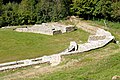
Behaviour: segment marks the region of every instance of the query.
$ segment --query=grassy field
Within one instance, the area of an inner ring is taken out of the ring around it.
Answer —
[[[111,80],[112,77],[116,75],[120,75],[120,53],[115,53],[112,55],[108,56],[104,56],[104,58],[96,57],[98,58],[97,60],[94,55],[94,58],[93,56],[83,57],[85,58],[79,61],[78,59],[79,62],[75,62],[72,64],[70,64],[75,66],[69,66],[62,69],[64,70],[55,71],[55,72],[43,75],[40,75],[33,78],[25,78],[25,80]],[[96,56],[98,56],[95,51],[94,53],[93,51],[94,54],[92,55],[96,54]],[[88,55],[86,52],[84,56]],[[98,52],[100,54],[101,54],[99,50]],[[92,54],[92,51],[91,53],[89,54]],[[107,54],[106,51],[105,53]],[[80,54],[79,56],[81,56]],[[68,59],[67,57],[66,59]],[[75,57],[74,59],[76,59]]]
[[[48,67],[42,67],[40,64],[41,68],[37,69],[34,68],[34,66],[24,68],[20,69],[19,69],[12,71],[1,72],[0,75],[0,80],[11,80],[9,79],[18,80],[111,80],[112,77],[116,75],[120,76],[120,44],[111,43],[100,49],[93,50],[79,54],[64,56],[63,55],[61,64],[55,67],[51,67],[47,66]],[[109,23],[114,25],[113,26],[113,27],[110,27],[105,30],[107,30],[109,31],[115,36],[116,40],[120,41],[120,28],[118,28],[119,25],[120,27],[120,24],[116,23]],[[52,37],[56,37],[60,36],[63,37],[63,35],[71,36],[71,34],[75,35],[77,33],[81,34],[81,36],[83,36],[80,38],[78,40],[78,37],[76,36],[77,38],[72,38],[75,39],[78,43],[80,39],[81,40],[86,41],[86,37],[84,40],[84,35],[89,34],[87,33],[83,33],[82,35],[81,33],[81,29],[80,31],[73,32],[69,34],[57,35]],[[101,23],[97,21],[88,21],[92,24],[97,25],[104,25],[101,21]],[[65,39],[68,39],[66,42],[69,40],[69,37]],[[114,26],[118,26],[117,27],[116,29]],[[30,34],[32,33],[28,33],[26,34]],[[120,80],[119,78],[118,80]]]
[[[63,34],[59,35],[51,36],[39,34],[29,33],[24,33],[16,32],[11,29],[0,29],[0,63],[11,61],[24,59],[31,58],[41,57],[39,56],[54,54],[62,51],[68,47],[69,46],[69,42],[71,41],[75,41],[79,43],[80,41],[80,40],[84,42],[87,41],[88,36],[89,34],[84,31],[83,31],[79,29],[73,32]]]
[[[66,67],[65,67],[58,71],[54,71],[53,73],[49,73],[45,75],[40,75],[33,78],[24,78],[27,80],[111,80],[113,76],[118,75],[120,76],[120,42],[119,44],[111,43],[109,44],[103,48],[97,49],[98,50],[93,50],[89,52],[86,52],[82,54],[71,55],[63,57],[66,59],[63,63],[64,64],[69,64],[70,62],[70,65]],[[110,23],[108,24],[113,26],[109,26],[106,30],[110,31],[115,36],[116,40],[120,41],[120,24],[111,22],[108,22]],[[98,25],[98,24],[101,25],[105,25],[101,22],[97,21],[90,21],[90,23]],[[76,60],[73,63],[72,62],[71,64],[72,60]],[[120,80],[120,79],[116,79],[119,80]]]

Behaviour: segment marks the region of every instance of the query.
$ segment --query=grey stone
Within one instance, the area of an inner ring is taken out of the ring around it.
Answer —
[[[33,27],[21,28],[17,28],[16,31],[21,32],[27,32],[38,33],[43,34],[52,35],[64,33],[74,31],[75,29],[76,28],[72,25],[65,25],[55,22],[57,23],[43,23],[40,25],[37,24],[32,26]]]
[[[75,51],[79,50],[78,49],[78,46],[76,42],[75,41],[71,41],[70,44],[70,46],[68,48],[68,52]]]

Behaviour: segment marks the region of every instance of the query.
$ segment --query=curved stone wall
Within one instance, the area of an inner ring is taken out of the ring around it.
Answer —
[[[114,35],[113,37],[110,32],[106,31],[103,29],[88,25],[89,24],[83,23],[79,23],[76,25],[79,29],[80,28],[92,34],[92,35],[89,36],[87,43],[81,44],[77,44],[77,43],[73,41],[71,42],[69,48],[64,51],[60,53],[51,55],[49,56],[45,56],[33,59],[29,59],[25,60],[17,61],[6,63],[0,64],[0,71],[11,69],[13,69],[27,66],[37,64],[45,63],[47,62],[51,64],[51,66],[55,66],[59,64],[61,61],[61,56],[71,54],[79,53],[87,51],[94,49],[99,48],[104,46],[114,39]]]

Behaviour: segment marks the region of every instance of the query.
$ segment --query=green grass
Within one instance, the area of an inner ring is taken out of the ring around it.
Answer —
[[[111,43],[105,46],[105,47],[94,50],[91,50],[91,51],[78,54],[71,55],[65,56],[62,57],[62,61],[61,64],[52,68],[57,68],[57,70],[43,74],[44,75],[39,74],[27,77],[25,77],[25,76],[21,78],[18,76],[16,76],[15,80],[111,80],[112,77],[116,75],[120,76],[120,44]],[[80,30],[78,30],[78,31],[66,34],[60,35],[52,36],[53,39],[57,38],[59,40],[60,37],[63,38],[63,36],[70,36],[66,38],[66,44],[68,47],[69,41],[67,44],[67,41],[71,40],[73,38],[69,38],[72,36],[76,34],[77,32],[81,37],[78,39],[77,35],[74,39],[78,42],[80,41],[78,40],[86,41],[87,38],[83,38],[84,36],[85,35],[89,33],[80,32],[82,31]],[[118,41],[120,41],[120,29],[113,27],[115,28],[111,27],[110,28],[106,30],[109,30],[115,36]],[[6,76],[7,77],[8,75],[15,74],[18,72],[20,73],[24,71],[20,69],[19,69],[15,71],[1,72],[0,75],[2,77]],[[26,68],[26,70],[33,70],[32,67],[30,68]],[[115,26],[119,24],[115,23],[112,25]],[[95,24],[99,24],[98,23],[97,21],[93,23],[95,23]],[[30,33],[21,33],[24,34],[32,34]],[[37,34],[33,34],[31,35],[35,35]],[[7,80],[9,78],[8,76]],[[12,78],[11,76],[10,79]],[[5,78],[0,78],[3,79]],[[44,34],[43,36],[45,36]],[[51,38],[51,36],[49,37]],[[59,36],[59,38],[57,37]],[[65,44],[64,42],[63,44]],[[120,80],[119,78],[118,80]]]
[[[63,71],[59,71],[49,74],[45,75],[30,79],[25,79],[28,80],[111,80],[112,76],[119,75],[120,75],[120,67],[119,69],[120,65],[119,63],[120,61],[120,53],[117,53],[113,55],[103,59],[100,61],[96,63],[89,64],[89,62],[86,66],[78,67],[80,66],[75,67],[74,65],[74,68],[67,69],[61,70]]]
[[[40,75],[33,78],[25,78],[25,80],[111,80],[113,76],[118,75],[120,76],[120,44],[116,45],[118,44],[111,43],[106,46],[102,48],[95,50],[93,50],[89,52],[87,52],[80,54],[66,56],[63,58],[67,59],[61,64],[66,64],[72,60],[73,59],[80,61],[74,64],[71,64],[74,66],[70,67],[66,67],[61,70],[53,72],[54,73],[49,73],[44,75]],[[120,25],[120,24],[111,22],[112,23],[108,23],[113,25],[108,29],[116,38],[116,40],[120,41],[120,28],[117,27]],[[100,22],[95,21],[97,22],[93,22],[97,24]],[[120,80],[120,79],[116,79],[119,80]]]
[[[116,29],[120,29],[120,22],[115,22],[107,21],[106,19],[106,21],[102,19],[100,20],[94,20],[93,22],[98,24],[99,25],[105,26],[104,21],[105,21],[108,28]]]
[[[51,36],[39,34],[29,33],[24,33],[16,32],[10,29],[0,29],[0,63],[11,61],[19,60],[23,59],[32,58],[41,57],[39,56],[54,54],[62,51],[68,47],[69,46],[69,42],[71,41],[75,41],[79,43],[80,40],[84,42],[87,41],[88,36],[89,34],[84,31],[83,31],[79,29],[73,32],[63,34],[59,35]]]
[[[112,77],[116,75],[120,75],[120,63],[119,65],[120,61],[120,49],[119,45],[113,44],[115,43],[110,43],[110,44],[104,47],[105,48],[96,49],[98,50],[93,50],[89,52],[85,52],[81,54],[77,54],[73,55],[65,56],[65,60],[66,59],[64,63],[67,64],[69,61],[70,63],[72,59],[78,60],[78,62],[70,65],[72,65],[72,67],[70,66],[66,67],[61,70],[53,72],[54,73],[49,73],[44,75],[40,75],[33,78],[25,78],[25,80],[111,80]],[[79,60],[80,59],[82,60]]]

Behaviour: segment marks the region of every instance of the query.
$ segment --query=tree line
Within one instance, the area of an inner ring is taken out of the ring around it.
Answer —
[[[112,21],[119,21],[120,23],[120,0],[4,0],[0,0],[0,28],[1,26],[16,25],[33,24],[39,24],[45,22],[57,21],[63,19],[64,19],[68,16],[74,15],[76,16],[83,17],[85,19],[94,19],[92,18],[106,19]]]

